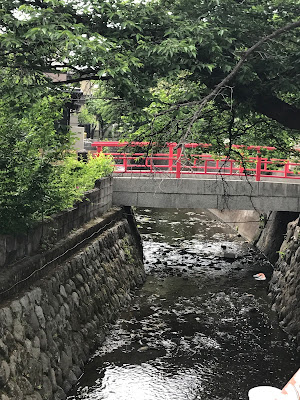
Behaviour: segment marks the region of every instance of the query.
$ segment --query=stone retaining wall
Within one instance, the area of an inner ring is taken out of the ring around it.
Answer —
[[[73,230],[78,228],[88,221],[101,215],[107,211],[112,207],[112,177],[107,177],[96,181],[95,188],[87,192],[84,200],[76,203],[71,209],[64,211],[41,223],[35,228],[29,231],[28,234],[16,235],[0,235],[0,269],[5,266],[25,257],[36,253],[39,249],[44,250],[48,248],[53,244],[61,240]]]
[[[210,209],[210,211],[220,219],[225,222],[240,234],[252,244],[255,244],[258,249],[265,255],[272,264],[275,264],[278,259],[278,252],[286,234],[288,223],[294,220],[298,217],[299,213],[295,212],[277,211],[266,213],[262,213],[256,210],[221,210]]]
[[[280,212],[271,212],[266,215],[266,223],[264,227],[261,231],[260,235],[258,239],[255,243],[256,245],[264,254],[274,266],[279,257],[279,251],[281,246],[283,242],[288,228],[288,224],[296,219],[300,213],[292,212],[278,211]]]
[[[120,216],[120,211],[115,211],[115,222],[104,227],[102,232],[64,262],[56,266],[30,288],[26,289],[12,300],[8,300],[0,307],[0,400],[60,400],[66,398],[66,394],[82,372],[82,368],[93,350],[103,341],[109,323],[115,320],[120,309],[130,301],[130,294],[133,289],[143,283],[145,277],[140,248],[136,235],[126,218]]]
[[[277,313],[281,327],[287,332],[291,340],[296,340],[298,347],[298,352],[300,352],[300,235],[300,230],[299,213],[289,212],[273,212],[266,214],[266,224],[263,228],[261,221],[256,224],[247,223],[243,224],[243,219],[245,215],[254,221],[259,221],[260,215],[258,212],[224,210],[223,212],[216,210],[209,210],[222,220],[228,223],[234,228],[238,221],[242,221],[240,232],[245,237],[256,245],[274,266],[274,271],[270,283],[269,289],[273,304],[273,308]]]
[[[298,346],[298,350],[300,353],[300,222],[299,217],[296,220],[289,223],[286,236],[281,246],[279,253],[279,258],[274,268],[273,275],[270,282],[270,293],[272,297],[273,305],[273,309],[278,313],[280,324],[284,330],[288,333],[291,340],[296,340]]]

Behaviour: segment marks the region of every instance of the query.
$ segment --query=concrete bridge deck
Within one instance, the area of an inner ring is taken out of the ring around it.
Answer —
[[[122,176],[118,175],[113,178],[113,204],[119,205],[145,207],[166,208],[202,208],[240,210],[259,210],[263,212],[274,211],[287,211],[300,212],[300,185],[296,180],[280,179],[275,181],[267,178],[258,182],[251,177],[232,177],[222,176],[191,177],[191,174],[187,177],[176,179],[160,175],[142,176]]]

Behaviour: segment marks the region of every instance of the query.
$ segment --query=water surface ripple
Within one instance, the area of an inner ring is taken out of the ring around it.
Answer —
[[[137,220],[143,239],[145,255],[145,265],[148,276],[146,283],[137,293],[130,308],[124,311],[116,324],[110,327],[110,332],[102,346],[95,353],[86,367],[84,374],[67,399],[98,400],[248,400],[247,392],[251,387],[262,385],[283,386],[299,367],[294,345],[288,342],[286,335],[279,328],[275,314],[271,311],[270,300],[267,294],[268,281],[272,273],[272,267],[259,252],[250,247],[239,235],[217,220],[208,211],[137,209]],[[256,281],[252,276],[262,271],[267,277],[267,281]]]

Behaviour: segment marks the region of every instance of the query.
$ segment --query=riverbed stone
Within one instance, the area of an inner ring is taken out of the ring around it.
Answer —
[[[76,290],[76,286],[73,280],[72,279],[68,279],[68,284],[72,289],[72,291]]]
[[[20,300],[20,303],[25,311],[27,311],[29,307],[30,302],[27,294],[23,296],[22,296]]]
[[[19,320],[15,320],[14,322],[13,329],[13,333],[15,340],[22,343],[24,342],[24,338],[25,334],[24,326]]]
[[[77,307],[79,306],[79,300],[80,302],[79,298],[78,293],[74,291],[72,294],[72,298]]]
[[[24,345],[28,353],[31,353],[32,347],[32,343],[30,339],[26,338],[24,342]]]
[[[71,385],[71,388],[77,381],[77,377],[72,370],[71,370],[68,375],[67,379],[68,381]]]
[[[34,310],[31,310],[29,317],[29,324],[32,329],[33,332],[38,331],[40,327],[39,321],[36,314]],[[28,332],[31,332],[31,330],[28,330]]]
[[[49,373],[49,375],[48,375],[51,382],[51,383],[54,393],[57,389],[57,384],[54,368],[50,368]]]
[[[73,291],[72,287],[68,282],[65,286],[65,290],[67,294],[67,295],[71,295],[72,291]]]
[[[9,354],[8,350],[8,346],[1,340],[3,339],[0,339],[0,356],[5,358],[6,359],[7,359]]]
[[[41,394],[43,400],[51,400],[53,397],[53,390],[51,382],[49,378],[45,375],[43,375],[42,382],[42,386],[40,390],[40,394]]]
[[[279,252],[280,256],[275,266],[274,272],[270,282],[270,289],[273,301],[273,309],[275,309],[279,315],[280,325],[288,332],[290,336],[296,340],[300,347],[300,336],[298,336],[300,329],[299,317],[297,311],[299,307],[300,291],[300,251],[299,234],[300,230],[299,219],[288,224],[287,234]]]
[[[0,365],[0,388],[5,386],[6,382],[7,383],[10,376],[10,368],[8,364],[5,360],[3,360]]]
[[[53,400],[65,400],[67,396],[66,395],[66,394],[62,388],[63,387],[58,387],[56,393],[55,391]]]
[[[79,375],[80,377],[82,373],[82,369],[76,364],[75,364],[72,370],[74,374],[78,379]]]
[[[47,337],[47,336],[44,330],[42,329],[38,332],[38,336],[40,340],[40,347],[42,351],[46,351],[48,346]]]
[[[64,351],[62,351],[61,356],[60,363],[60,367],[62,371],[63,375],[63,377],[66,377],[68,374],[69,368],[72,362],[72,357],[69,355]]]
[[[41,306],[37,305],[36,307],[35,305],[35,312],[40,325],[43,328],[45,328],[45,318],[43,310]]]
[[[35,304],[40,304],[40,301],[42,296],[42,292],[40,287],[39,287],[34,288],[34,289],[27,293],[30,300],[32,304],[37,303]]]
[[[19,380],[18,378],[18,384],[20,388],[20,389],[25,396],[27,395],[31,395],[34,391],[33,387],[26,377],[22,376]]]
[[[56,381],[58,386],[62,386],[63,381],[63,377],[62,370],[61,371],[60,367],[56,367],[55,369],[55,373]]]
[[[62,285],[60,285],[60,293],[62,297],[66,298],[68,297],[65,287]]]
[[[63,305],[65,300],[64,299],[61,295],[60,292],[58,295],[57,293],[57,299],[59,304],[59,308],[60,310],[60,306]]]
[[[9,351],[10,354],[12,352],[12,348],[13,350],[16,346],[16,341],[13,335],[9,330],[3,338],[4,342],[8,347]]]
[[[71,390],[72,386],[72,384],[66,379],[65,379],[62,384],[62,387],[65,393],[67,393]]]
[[[22,314],[22,306],[20,302],[21,301],[16,300],[11,303],[10,308],[12,312],[15,317],[20,318]]]
[[[75,277],[75,283],[77,287],[79,285],[80,287],[82,283],[83,285],[84,281],[83,276],[79,273],[77,273]]]
[[[89,285],[86,283],[84,284],[84,288],[88,296],[90,296],[91,293]]]
[[[66,318],[66,310],[63,304],[60,308],[59,315],[61,322],[61,326],[65,325],[64,324],[64,322]]]
[[[43,399],[40,394],[41,393],[35,392],[33,393],[29,396],[27,396],[26,395],[25,400],[43,400]]]
[[[8,328],[12,326],[13,322],[12,312],[11,312],[10,308],[6,307],[0,310],[0,318],[1,324],[5,325]]]
[[[13,400],[23,400],[25,396],[25,394],[19,386],[19,382],[20,384],[22,379],[20,381],[14,383],[12,380],[9,381],[7,385],[8,387],[8,391]]]
[[[50,366],[51,366],[49,357],[48,356],[48,355],[43,352],[42,352],[40,357],[41,363],[41,368],[43,373],[45,374],[49,372],[50,370]]]
[[[32,342],[32,348],[31,353],[33,358],[35,359],[39,359],[40,355],[40,338],[39,340],[38,336],[35,336]]]
[[[65,311],[65,314],[67,318],[70,318],[71,314],[69,306],[66,302],[63,306]]]

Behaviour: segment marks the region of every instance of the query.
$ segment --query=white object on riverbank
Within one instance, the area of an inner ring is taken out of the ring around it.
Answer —
[[[299,400],[300,398],[300,369],[299,369],[282,390],[269,386],[261,386],[250,389],[248,393],[249,400]]]
[[[249,399],[250,400],[275,400],[275,399],[279,400],[281,395],[281,391],[280,389],[269,386],[260,386],[250,389],[248,393]]]
[[[256,279],[254,280],[266,280],[266,276],[262,273],[259,273],[252,276]]]

